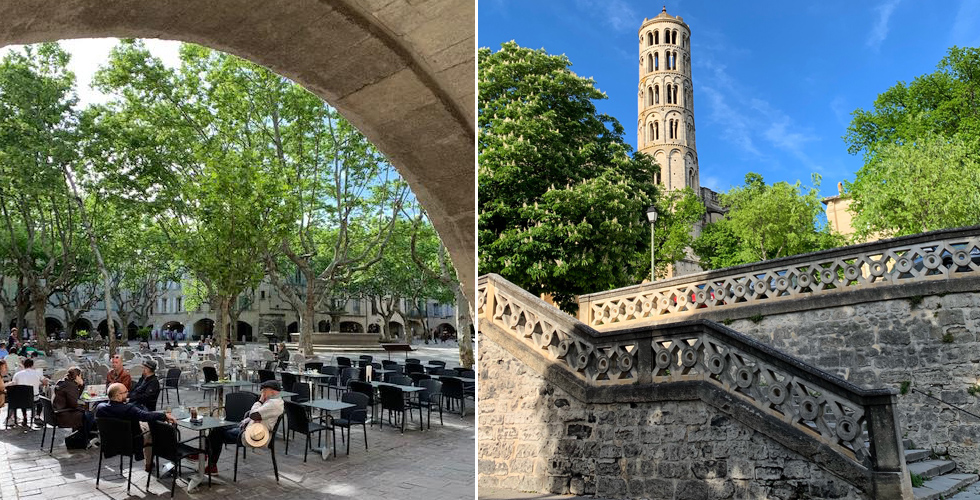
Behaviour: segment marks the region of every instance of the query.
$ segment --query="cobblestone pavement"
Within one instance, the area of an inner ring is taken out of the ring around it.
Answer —
[[[249,451],[247,461],[239,461],[238,483],[231,482],[234,457],[231,446],[222,454],[217,477],[226,480],[226,485],[202,486],[189,495],[185,490],[186,480],[178,481],[175,498],[242,500],[284,498],[292,500],[319,499],[472,499],[475,495],[475,438],[474,411],[468,405],[465,418],[457,414],[444,413],[444,425],[439,425],[439,416],[434,414],[431,430],[419,432],[417,411],[414,420],[409,420],[404,435],[386,423],[383,430],[377,425],[367,427],[369,450],[364,449],[363,437],[358,427],[353,430],[350,456],[345,456],[345,445],[338,441],[338,456],[324,459],[312,451],[306,464],[302,460],[303,435],[290,442],[289,455],[285,455],[280,431],[276,448],[281,481],[276,483],[268,450]],[[126,479],[119,474],[117,458],[104,460],[100,488],[95,488],[98,448],[67,451],[63,443],[68,430],[59,429],[52,454],[40,450],[41,431],[16,428],[0,429],[0,500],[126,498],[169,498],[170,479],[151,478],[148,491],[142,461],[134,462],[131,493],[126,495]],[[426,359],[444,359],[454,367],[455,351],[452,347],[425,347],[412,355]],[[202,392],[181,387],[181,400],[186,405],[206,405]],[[185,462],[183,474],[188,475],[197,463]],[[182,440],[193,435],[183,429]],[[0,418],[6,418],[6,408]]]

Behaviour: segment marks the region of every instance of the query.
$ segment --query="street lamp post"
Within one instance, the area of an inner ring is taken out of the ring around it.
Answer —
[[[654,229],[658,214],[655,207],[651,205],[647,208],[646,213],[648,219],[650,223],[651,231],[651,282],[655,280],[655,250]]]

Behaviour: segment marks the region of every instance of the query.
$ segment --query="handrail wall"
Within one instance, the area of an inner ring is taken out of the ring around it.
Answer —
[[[602,333],[567,315],[497,275],[485,275],[478,282],[477,310],[482,331],[488,325],[505,332],[506,342],[539,356],[550,366],[558,366],[573,386],[569,392],[579,398],[602,394],[623,395],[634,401],[646,394],[669,394],[672,387],[694,383],[724,393],[764,414],[773,429],[784,429],[813,440],[851,463],[847,473],[831,470],[864,491],[871,489],[882,498],[912,498],[895,411],[897,391],[893,389],[866,390],[739,333],[707,320],[691,321],[660,327],[633,328]],[[869,479],[867,484],[854,478],[864,475]],[[770,435],[780,441],[779,431],[770,431]]]
[[[666,320],[675,321],[700,314],[743,307],[781,304],[804,298],[817,297],[887,285],[934,282],[943,280],[976,279],[980,276],[980,225],[964,228],[937,231],[911,236],[895,238],[717,270],[587,295],[579,296],[579,318],[591,327],[603,329],[648,324]]]

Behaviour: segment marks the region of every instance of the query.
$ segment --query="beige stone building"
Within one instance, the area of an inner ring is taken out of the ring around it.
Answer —
[[[668,14],[665,7],[659,15],[651,19],[644,19],[639,31],[639,68],[637,140],[638,150],[651,156],[662,167],[656,181],[668,191],[689,187],[699,195],[707,210],[704,221],[694,228],[694,236],[698,235],[704,224],[716,221],[722,217],[724,212],[714,191],[700,186],[691,67],[691,30],[681,17]],[[672,266],[670,276],[678,276],[702,271],[690,250],[688,257]]]

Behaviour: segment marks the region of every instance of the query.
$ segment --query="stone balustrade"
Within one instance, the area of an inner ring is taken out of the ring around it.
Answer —
[[[527,360],[536,355],[547,370],[563,369],[566,390],[587,402],[633,402],[646,399],[671,400],[672,395],[701,393],[700,398],[724,411],[741,411],[741,419],[756,423],[755,429],[805,456],[813,456],[820,465],[864,491],[880,498],[911,498],[911,488],[906,470],[895,411],[896,389],[865,390],[730,329],[708,321],[692,321],[661,326],[600,332],[565,314],[496,275],[486,275],[478,281],[477,309],[482,333],[512,351],[521,351]],[[928,274],[914,263],[909,267],[898,263],[943,251],[960,252],[959,239],[948,242],[910,245],[904,252],[885,252],[909,273]],[[860,257],[831,259],[838,266],[873,265]],[[784,265],[789,270],[814,264]],[[810,275],[804,270],[789,277]],[[739,276],[755,276],[759,273],[744,273]],[[816,287],[831,284],[820,280]]]
[[[579,319],[596,329],[619,328],[668,321],[677,321],[707,313],[748,306],[793,302],[800,299],[899,284],[980,277],[980,226],[938,231],[874,242],[706,272],[583,296],[579,296]]]

